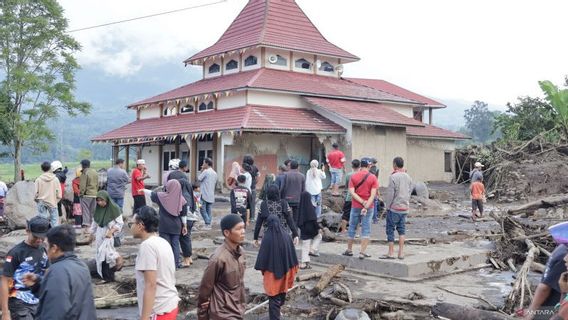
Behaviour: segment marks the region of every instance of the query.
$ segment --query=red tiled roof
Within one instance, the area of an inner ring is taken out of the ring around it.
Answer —
[[[191,57],[184,62],[189,63],[207,57],[254,46],[267,46],[325,55],[353,60],[359,60],[359,58],[327,41],[301,9],[294,0],[250,0],[226,31],[216,43]]]
[[[470,139],[470,138],[460,133],[455,132],[437,127],[430,125],[426,125],[423,127],[407,127],[407,135],[410,136],[429,138],[440,138],[460,140],[465,139]]]
[[[434,100],[418,94],[403,88],[384,80],[374,79],[347,78],[347,80],[382,91],[408,99],[417,101],[426,105],[430,107],[437,108],[445,108],[446,106],[439,102]]]
[[[200,95],[236,89],[251,88],[293,92],[306,95],[320,95],[332,97],[345,97],[364,100],[385,101],[413,104],[420,104],[419,102],[378,90],[343,79],[302,73],[263,68],[247,71],[213,78],[203,79],[161,94],[137,102],[128,106],[131,107]]]
[[[424,124],[412,118],[403,115],[393,110],[389,107],[379,103],[334,99],[307,97],[304,98],[311,104],[333,113],[353,122],[357,122],[374,123],[386,125],[411,126],[424,126]]]
[[[91,140],[101,142],[128,139],[149,138],[198,133],[207,133],[232,130],[282,132],[339,133],[345,132],[345,129],[311,110],[268,106],[254,106],[250,105],[243,107],[167,117],[138,120],[119,128],[103,134]]]

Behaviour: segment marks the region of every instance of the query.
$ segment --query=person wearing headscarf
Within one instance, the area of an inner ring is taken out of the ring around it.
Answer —
[[[258,241],[261,229],[262,227],[266,233],[269,224],[267,223],[269,216],[274,215],[278,218],[284,230],[290,230],[296,244],[299,242],[296,225],[292,217],[292,213],[290,208],[285,200],[281,200],[279,195],[280,191],[278,187],[274,184],[268,187],[267,191],[266,200],[261,203],[260,212],[256,221],[254,235],[255,244],[258,245]]]
[[[246,231],[244,222],[239,215],[229,214],[221,219],[220,225],[222,233],[224,237],[224,243],[219,247],[215,251],[209,259],[208,264],[204,272],[198,292],[198,320],[223,320],[228,319],[235,320],[244,318],[246,303],[246,299],[244,280],[244,276],[246,268],[246,255],[241,245],[245,240]]]
[[[114,262],[108,263],[107,258],[108,256],[113,254],[114,250],[114,235],[121,231],[124,225],[121,209],[110,197],[107,191],[101,189],[96,196],[96,205],[90,230],[92,239],[94,238],[96,246],[96,261],[98,270],[106,269],[105,263],[111,268],[114,266]],[[110,239],[110,241],[105,241],[106,239]],[[98,273],[102,275],[102,271]]]
[[[316,209],[313,205],[312,200],[312,195],[306,191],[300,195],[299,218],[298,226],[300,230],[300,238],[302,241],[302,253],[300,269],[311,269],[310,262],[310,256],[319,256],[318,249],[322,239],[318,218],[316,214]]]
[[[298,270],[298,260],[292,239],[288,233],[284,230],[278,218],[274,215],[270,215],[267,220],[268,229],[265,233],[260,247],[255,266],[255,269],[261,271],[263,275],[263,281],[265,292],[269,298],[269,320],[278,320],[281,318],[280,309],[284,305],[287,293],[294,283],[295,276]]]
[[[180,236],[180,245],[183,258],[182,267],[189,267],[193,262],[191,257],[192,255],[192,250],[191,233],[194,223],[197,219],[196,215],[192,214],[196,209],[196,202],[193,196],[193,187],[186,174],[187,166],[187,162],[183,160],[179,162],[179,169],[170,173],[168,176],[168,181],[174,179],[180,183],[182,191],[182,195],[186,201],[187,210],[186,227],[186,231],[184,235],[183,231]]]
[[[242,169],[239,163],[235,161],[235,162],[232,163],[232,167],[229,176],[226,181],[227,185],[228,188],[233,189],[238,186],[238,181],[237,183],[238,176],[242,174]]]
[[[322,199],[321,195],[322,185],[322,180],[326,179],[326,175],[324,171],[325,167],[321,169],[318,168],[319,164],[318,160],[312,160],[310,163],[310,168],[306,174],[305,189],[307,191],[311,194],[311,200],[313,204],[316,209],[316,213],[317,217],[321,217],[321,205]]]
[[[159,205],[159,236],[168,241],[174,253],[176,268],[181,268],[180,249],[180,234],[187,234],[187,203],[182,193],[182,188],[179,181],[174,179],[167,181],[165,188],[166,192],[160,192],[144,190],[145,193],[150,193],[150,197],[153,202]]]

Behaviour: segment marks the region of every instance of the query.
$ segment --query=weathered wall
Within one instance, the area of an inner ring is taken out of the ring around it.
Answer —
[[[145,184],[150,185],[160,185],[159,178],[159,172],[161,169],[159,165],[159,159],[161,155],[159,153],[159,146],[145,146],[142,150],[142,159],[144,159],[146,163],[147,171],[150,176],[150,179],[145,180]]]
[[[365,156],[377,158],[380,171],[379,180],[381,186],[386,186],[388,182],[388,176],[392,169],[392,159],[397,156],[402,156],[405,160],[407,156],[407,143],[405,129],[401,128],[388,127],[368,126],[363,127],[354,125],[353,129],[351,149],[352,151],[351,157],[346,159],[349,163],[353,158],[359,159]],[[346,165],[348,172],[350,164]]]
[[[315,154],[317,150],[312,150],[311,140],[315,138],[282,134],[264,134],[246,133],[240,136],[235,136],[232,145],[226,145],[224,152],[223,181],[225,181],[230,172],[232,162],[236,161],[242,164],[242,159],[244,155],[250,154],[254,156],[255,162],[261,173],[261,179],[258,183],[258,187],[262,186],[265,175],[277,172],[277,166],[283,163],[286,159],[293,158],[299,161],[302,171],[306,171],[312,156],[312,151]]]
[[[453,178],[453,172],[445,172],[444,159],[444,153],[447,151],[454,151],[455,147],[455,142],[446,140],[424,139],[409,138],[407,143],[408,147],[408,159],[405,159],[407,169],[414,181],[444,181],[451,182]],[[455,170],[453,160],[452,162],[452,171]]]

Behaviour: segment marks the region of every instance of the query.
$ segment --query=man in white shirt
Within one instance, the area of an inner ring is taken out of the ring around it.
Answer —
[[[140,319],[148,319],[159,320],[176,319],[178,312],[178,303],[180,300],[175,284],[175,261],[173,252],[171,247],[167,241],[157,235],[159,219],[158,215],[154,209],[148,206],[144,206],[133,216],[129,225],[133,237],[142,240],[136,260],[135,268],[136,270],[136,282],[138,303],[140,315]]]

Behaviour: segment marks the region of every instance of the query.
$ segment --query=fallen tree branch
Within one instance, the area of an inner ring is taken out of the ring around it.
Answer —
[[[312,279],[321,278],[321,277],[323,274],[323,272],[316,272],[314,273],[299,275],[296,277],[296,281],[300,282],[303,281],[307,281]]]
[[[525,242],[529,250],[528,250],[526,258],[521,268],[518,273],[512,289],[507,298],[506,309],[508,311],[512,311],[517,309],[521,309],[524,307],[525,293],[525,288],[529,286],[529,294],[532,295],[532,292],[530,292],[530,283],[527,279],[527,276],[535,257],[539,253],[539,249],[536,247],[532,241],[527,239]],[[514,306],[518,304],[518,307]]]
[[[510,317],[501,313],[495,312],[476,309],[469,307],[463,306],[447,303],[438,303],[431,308],[431,313],[436,317],[441,317],[452,320],[476,320],[480,319],[487,320],[511,320],[514,319]]]
[[[486,303],[488,305],[495,311],[507,315],[507,314],[502,311],[493,304],[484,298],[478,295],[472,295],[463,293],[459,293],[449,289],[439,286],[435,287],[439,289],[455,295],[473,299],[476,299]]]
[[[531,212],[541,208],[547,208],[554,207],[566,204],[568,204],[568,195],[562,195],[558,196],[554,196],[545,198],[535,201],[530,202],[521,206],[507,210],[507,214],[511,215],[515,215],[521,213]]]
[[[329,267],[328,269],[321,277],[319,281],[310,292],[311,296],[315,297],[316,296],[320,294],[334,277],[340,273],[345,270],[345,265],[339,264]]]

